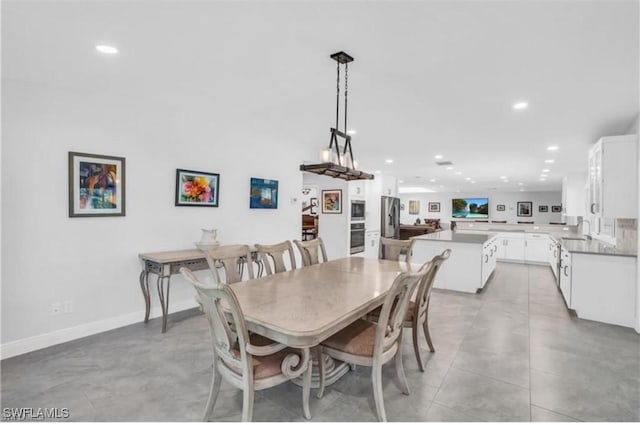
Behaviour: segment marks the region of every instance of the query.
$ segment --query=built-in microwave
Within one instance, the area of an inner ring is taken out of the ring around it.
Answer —
[[[352,200],[351,203],[351,221],[364,221],[365,219],[365,201],[359,200]]]

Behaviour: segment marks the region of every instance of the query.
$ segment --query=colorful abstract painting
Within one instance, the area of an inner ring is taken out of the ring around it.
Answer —
[[[189,170],[177,169],[176,176],[176,193],[175,206],[195,206],[218,207],[219,193],[219,174],[195,171]]]
[[[69,152],[69,217],[125,216],[125,158],[74,152]]]
[[[255,209],[277,209],[278,205],[278,180],[273,180],[258,178],[251,178],[250,185],[250,208]]]

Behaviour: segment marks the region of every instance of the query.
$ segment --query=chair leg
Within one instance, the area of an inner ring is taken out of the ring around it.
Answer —
[[[311,386],[312,364],[312,360],[309,358],[307,370],[304,372],[303,377],[303,412],[305,419],[310,420],[311,416],[309,406],[310,390]]]
[[[378,420],[381,422],[386,422],[386,415],[384,405],[383,395],[382,380],[382,365],[380,364],[374,363],[372,370],[372,378],[374,397],[376,408]]]
[[[325,364],[323,358],[322,348],[319,344],[316,349],[316,355],[319,373],[319,386],[317,394],[317,398],[322,398],[324,393],[325,385]]]
[[[414,351],[419,368],[421,372],[424,372],[424,368],[421,357],[419,348],[418,335],[418,326],[419,326],[417,322],[414,322],[412,326],[412,337],[413,341]]]
[[[398,379],[402,387],[401,390],[403,394],[408,395],[410,394],[410,392],[403,365],[402,350],[402,338],[399,338],[398,343],[398,349],[395,355],[395,366]]]
[[[217,362],[214,358],[213,367],[212,379],[210,387],[209,395],[203,416],[203,422],[208,422],[218,397],[221,385],[221,376],[217,368]]]
[[[435,351],[431,338],[428,325],[428,315],[427,315],[423,324],[423,328],[426,339],[431,353],[435,352]]]
[[[254,393],[253,384],[248,388],[244,388],[243,395],[243,406],[242,417],[241,422],[251,422],[252,418],[254,399]]]

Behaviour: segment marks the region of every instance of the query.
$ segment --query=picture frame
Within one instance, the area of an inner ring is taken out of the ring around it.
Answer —
[[[278,188],[279,184],[278,180],[258,178],[251,177],[250,182],[250,209],[278,209]]]
[[[342,214],[343,207],[342,202],[342,189],[336,189],[334,190],[322,190],[321,194],[322,196],[322,214]]]
[[[517,202],[517,216],[520,217],[532,217],[532,202],[530,201],[519,201],[521,202]]]
[[[310,206],[311,206],[310,210],[310,214],[313,215],[317,215],[317,212],[318,200],[316,197],[312,197],[311,199],[310,197]]]
[[[429,202],[428,205],[428,211],[431,212],[440,212],[440,202]]]
[[[558,206],[553,206],[551,207],[551,211],[554,213],[558,213],[562,212],[562,206],[560,205],[556,205]]]
[[[410,200],[409,203],[409,214],[414,215],[415,215],[419,214],[420,210],[420,201],[418,200]]]
[[[213,207],[219,207],[219,193],[220,175],[216,173],[198,171],[182,169],[176,169],[176,176],[175,201],[175,206]]]
[[[498,211],[505,211],[506,209],[504,204],[499,204],[496,206],[497,210]]]
[[[69,217],[95,217],[126,216],[126,198],[125,194],[126,188],[126,161],[124,157],[75,152],[69,151],[68,160]]]
[[[538,211],[540,212],[538,213],[548,213],[548,206],[546,205],[539,205]]]
[[[400,206],[400,210],[403,211],[405,210],[405,203],[401,203]]]

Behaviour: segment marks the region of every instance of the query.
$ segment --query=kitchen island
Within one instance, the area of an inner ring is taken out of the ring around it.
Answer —
[[[413,252],[413,263],[423,263],[447,249],[451,249],[451,256],[443,265],[436,277],[433,287],[471,293],[475,293],[484,287],[495,267],[498,249],[497,242],[497,235],[492,233],[462,232],[458,231],[454,232],[448,230],[414,237],[415,242]]]

